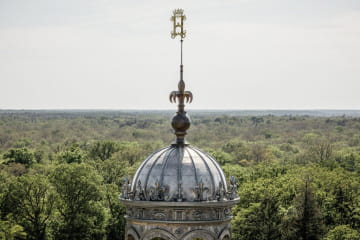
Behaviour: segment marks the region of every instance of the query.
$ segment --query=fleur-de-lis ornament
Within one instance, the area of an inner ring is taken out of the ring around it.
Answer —
[[[219,182],[218,189],[216,193],[216,198],[218,201],[222,201],[224,197],[224,193],[225,191],[223,185],[223,184],[220,180]]]
[[[184,103],[186,99],[186,103],[191,103],[193,99],[193,96],[191,92],[189,91],[185,91],[185,84],[182,78],[180,81],[178,84],[178,91],[172,91],[170,94],[169,98],[171,103],[176,103],[176,98],[178,98],[179,112],[183,112],[184,110],[185,105]]]
[[[165,194],[166,188],[159,183],[158,179],[156,179],[155,186],[151,188],[150,189],[150,199],[154,201],[160,201],[164,200],[165,196]]]
[[[142,184],[140,180],[138,180],[137,186],[135,192],[135,200],[145,200],[145,192],[142,186]]]
[[[187,134],[186,130],[190,127],[190,119],[184,110],[186,100],[186,103],[191,103],[193,99],[193,94],[189,91],[185,91],[185,83],[183,79],[183,62],[182,64],[183,56],[183,39],[186,35],[186,31],[184,29],[184,22],[186,18],[182,9],[177,9],[173,11],[173,16],[170,18],[173,23],[173,30],[171,33],[171,37],[174,38],[179,35],[181,39],[180,41],[181,43],[181,53],[180,76],[180,80],[178,84],[178,91],[171,91],[169,98],[171,103],[178,102],[178,110],[172,120],[172,126],[175,130],[176,140],[175,144],[185,144],[185,135]],[[180,31],[176,31],[179,27]]]
[[[202,180],[201,178],[200,181],[198,185],[194,187],[195,199],[197,201],[202,201],[207,200],[204,197],[204,193],[209,191],[209,188],[207,187],[205,187],[205,185]]]

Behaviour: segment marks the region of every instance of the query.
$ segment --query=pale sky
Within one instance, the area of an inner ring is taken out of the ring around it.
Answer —
[[[185,24],[188,34],[184,42],[184,76],[187,90],[193,91],[194,99],[187,109],[360,109],[360,0],[185,0],[179,1],[161,0],[0,0],[0,109],[177,109],[168,100],[169,93],[177,88],[179,77],[179,39],[170,39],[171,24],[170,17],[174,8],[183,8],[187,17]]]

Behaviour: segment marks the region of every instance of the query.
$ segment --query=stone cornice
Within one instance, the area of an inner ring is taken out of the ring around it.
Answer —
[[[222,224],[225,222],[229,222],[232,218],[232,216],[228,217],[224,219],[218,220],[208,220],[188,221],[179,221],[159,220],[148,220],[132,218],[127,216],[125,216],[126,219],[129,223],[133,223],[141,225],[153,224],[160,225],[165,224],[163,225],[175,224],[182,225],[186,224],[197,225],[211,225]]]
[[[202,208],[223,207],[229,207],[233,206],[239,202],[240,198],[232,199],[234,200],[214,201],[210,201],[188,202],[179,202],[157,201],[140,201],[125,199],[120,198],[120,201],[126,206],[148,208]]]

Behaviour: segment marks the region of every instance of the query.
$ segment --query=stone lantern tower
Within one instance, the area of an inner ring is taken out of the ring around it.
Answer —
[[[175,142],[168,146],[156,151],[146,158],[137,170],[132,180],[125,178],[120,199],[126,208],[126,240],[149,240],[153,239],[176,240],[191,240],[195,239],[214,240],[223,240],[231,238],[231,209],[239,200],[237,193],[237,182],[235,178],[230,176],[229,186],[223,172],[216,160],[205,152],[191,145],[185,141],[186,132],[190,125],[190,118],[184,110],[185,102],[191,102],[193,97],[191,92],[185,90],[185,84],[183,80],[183,65],[181,56],[180,74],[180,80],[178,84],[178,91],[173,91],[170,95],[170,102],[178,102],[178,110],[171,122],[176,138]],[[174,23],[173,37],[181,36],[181,54],[182,56],[182,43],[186,32],[182,29],[185,16],[182,9],[176,9],[171,19]],[[180,32],[175,31],[180,27]]]

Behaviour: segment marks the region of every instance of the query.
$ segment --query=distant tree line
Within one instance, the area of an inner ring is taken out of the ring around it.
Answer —
[[[163,114],[115,113],[94,113],[74,112],[62,115],[50,113],[26,113],[0,114],[0,239],[34,239],[38,240],[53,239],[124,239],[125,211],[118,199],[124,177],[133,174],[145,157],[155,150],[173,141],[168,115]],[[193,144],[207,151],[218,160],[227,176],[232,175],[238,177],[240,202],[233,210],[234,217],[232,221],[233,239],[246,240],[360,240],[360,118],[350,117],[272,116],[238,116],[199,114],[194,116],[188,139]]]

